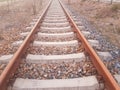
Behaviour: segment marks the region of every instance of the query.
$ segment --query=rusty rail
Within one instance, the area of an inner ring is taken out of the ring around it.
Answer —
[[[98,56],[94,50],[83,35],[80,31],[79,29],[73,20],[68,12],[65,8],[65,7],[61,1],[59,0],[60,3],[64,11],[68,17],[73,27],[75,32],[76,32],[78,37],[82,42],[84,46],[86,51],[90,56],[90,58],[91,58],[93,63],[97,70],[100,74],[101,75],[102,75],[104,79],[107,86],[105,87],[109,90],[120,90],[120,88],[118,84],[112,76],[111,74],[103,63],[102,61]]]
[[[32,40],[34,32],[35,33],[36,33],[38,28],[39,28],[39,23],[40,25],[41,21],[45,15],[52,1],[53,0],[50,0],[48,3],[48,4],[39,18],[37,22],[33,28],[30,33],[23,42],[22,44],[16,52],[6,67],[0,77],[0,90],[6,90],[7,88],[8,83],[10,78],[14,75],[14,73],[19,65],[22,57],[24,56],[26,50],[29,45],[29,44]]]
[[[29,44],[32,40],[34,32],[35,33],[36,33],[38,28],[39,28],[39,23],[40,25],[41,21],[45,15],[52,1],[53,0],[51,0],[46,7],[43,12],[39,19],[33,28],[30,33],[26,38],[22,44],[12,58],[7,66],[3,72],[0,77],[0,90],[6,90],[7,88],[8,82],[10,77],[11,78],[14,74],[14,73],[19,65],[20,63],[21,57],[25,55],[24,54],[26,50],[29,45]],[[89,44],[88,42],[82,34],[77,26],[74,22],[73,20],[63,5],[61,1],[59,1],[64,11],[68,17],[74,29],[74,30],[77,34],[78,38],[82,41],[86,51],[91,56],[92,60],[93,63],[99,72],[103,77],[106,82],[106,83],[108,90],[120,90],[120,87],[119,86],[114,79],[106,67],[98,56],[94,50]]]

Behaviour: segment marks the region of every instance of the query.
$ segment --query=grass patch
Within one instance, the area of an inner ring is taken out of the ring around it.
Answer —
[[[2,35],[0,33],[0,41],[4,39]]]
[[[111,10],[114,12],[116,12],[120,10],[120,3],[115,3],[117,4],[114,4],[111,6]]]
[[[97,13],[95,17],[96,19],[99,18],[112,17],[113,17],[115,13],[112,12],[109,7],[102,9],[98,12]]]
[[[3,2],[8,0],[0,0],[0,2]]]
[[[108,17],[117,18],[118,17],[117,14],[119,10],[120,12],[120,3],[115,3],[113,4],[103,8],[97,12],[97,14],[95,16],[96,19],[100,18],[104,18]]]
[[[116,30],[119,35],[120,33],[120,27],[117,27]]]
[[[87,0],[81,0],[83,2]]]

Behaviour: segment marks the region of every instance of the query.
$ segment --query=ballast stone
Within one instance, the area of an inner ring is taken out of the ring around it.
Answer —
[[[86,77],[71,79],[59,79],[47,80],[43,80],[27,79],[17,78],[13,86],[12,90],[97,90],[99,88],[99,84],[95,76],[88,76],[90,77]]]

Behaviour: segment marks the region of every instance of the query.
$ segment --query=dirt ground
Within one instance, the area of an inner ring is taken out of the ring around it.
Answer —
[[[18,40],[19,36],[20,36],[19,33],[25,31],[23,30],[27,27],[25,26],[29,26],[29,24],[36,15],[41,12],[48,2],[50,0],[20,0],[16,2],[14,2],[16,0],[12,0],[14,1],[12,2],[9,2],[9,4],[3,5],[0,6],[0,56],[2,55],[11,54],[13,53],[11,49],[12,49],[11,44],[13,42],[17,40]],[[34,14],[33,10],[37,12]]]
[[[11,43],[19,39],[19,33],[24,31],[25,27],[29,25],[29,24],[32,20],[36,16],[38,12],[42,11],[42,10],[48,2],[50,0],[20,0],[16,2],[13,2],[16,0],[11,0],[13,1],[8,4],[0,6],[0,56],[6,54],[10,54],[14,53],[10,51],[12,51]],[[92,25],[96,27],[96,29],[100,31],[107,39],[108,40],[117,46],[120,47],[120,7],[118,7],[116,10],[116,5],[112,5],[105,3],[99,3],[94,1],[94,2],[89,0],[85,0],[79,1],[81,0],[76,0],[76,3],[71,3],[70,5],[75,11],[81,13],[79,14],[85,16],[88,21],[91,22]],[[35,4],[36,9],[36,13],[35,15],[33,14],[34,4]],[[65,0],[63,1],[67,1],[69,0]],[[43,2],[42,4],[40,3]],[[120,6],[120,4],[118,5],[119,6]]]
[[[75,1],[77,2],[68,4],[77,12],[79,12],[79,14],[85,16],[86,19],[95,27],[96,27],[97,31],[98,29],[100,33],[101,32],[103,36],[105,36],[107,40],[108,40],[115,45],[119,47],[120,47],[120,3],[114,4],[111,5],[110,3],[106,3],[98,2],[90,0],[77,0]],[[65,1],[68,5],[67,1],[69,0],[62,0]]]

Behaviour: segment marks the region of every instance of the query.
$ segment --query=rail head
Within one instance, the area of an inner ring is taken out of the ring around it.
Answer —
[[[108,87],[107,86],[108,90],[120,90],[120,88],[118,84],[113,77],[106,67],[102,61],[96,53],[95,51],[88,42],[81,32],[78,27],[75,23],[73,19],[71,17],[67,10],[66,11],[65,7],[61,1],[59,0],[60,3],[64,11],[68,17],[68,18],[70,21],[70,22],[72,25],[75,31],[76,33],[77,31],[78,37],[81,41],[82,41],[86,51],[91,57],[93,63],[97,70],[98,72],[99,70],[99,72],[103,77],[106,82],[106,84]]]
[[[48,4],[47,5],[43,11],[37,22],[34,26],[29,34],[25,39],[22,44],[18,49],[15,54],[14,54],[12,58],[4,70],[0,76],[0,90],[7,90],[7,86],[10,78],[14,75],[14,73],[19,65],[21,60],[20,60],[22,56],[23,54],[24,56],[25,51],[27,48],[27,47],[31,40],[33,35],[36,31],[41,21],[46,13],[48,9],[51,4],[52,0],[49,0]]]

